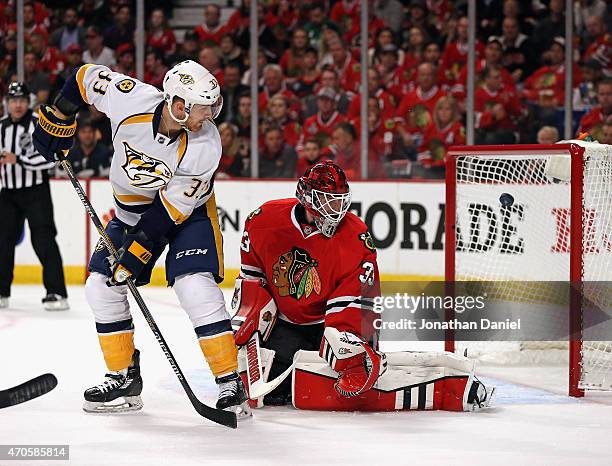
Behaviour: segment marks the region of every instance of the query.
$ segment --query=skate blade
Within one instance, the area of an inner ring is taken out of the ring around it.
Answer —
[[[141,410],[144,405],[140,396],[132,396],[130,397],[121,397],[111,402],[103,403],[105,402],[94,402],[84,401],[83,410],[88,413],[97,414],[111,414],[122,413]],[[108,404],[110,403],[116,403],[114,404]]]
[[[236,414],[238,422],[251,418],[253,414],[247,400],[240,405],[233,406],[223,409],[226,411],[234,412]]]

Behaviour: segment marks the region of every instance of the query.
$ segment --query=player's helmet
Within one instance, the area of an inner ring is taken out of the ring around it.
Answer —
[[[7,95],[7,98],[24,97],[29,99],[30,95],[29,89],[25,83],[16,81],[9,84]]]
[[[324,161],[316,164],[309,168],[299,180],[296,192],[297,199],[313,217],[316,225],[323,235],[330,237],[334,235],[336,230],[349,208],[351,201],[351,192],[344,171],[337,165],[330,161]]]
[[[171,115],[174,120],[181,124],[186,121],[193,106],[197,104],[211,107],[213,118],[217,117],[222,109],[223,101],[219,84],[216,78],[205,68],[195,61],[189,60],[185,60],[172,67],[166,74],[163,81],[164,100],[166,100]],[[184,119],[179,119],[174,116],[171,109],[172,103],[175,97],[181,97],[185,102],[185,109],[186,115]]]

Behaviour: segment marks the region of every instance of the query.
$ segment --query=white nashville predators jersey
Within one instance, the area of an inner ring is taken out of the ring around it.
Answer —
[[[204,204],[213,194],[212,178],[221,157],[221,143],[217,127],[210,121],[205,121],[200,131],[188,133],[184,131],[174,140],[156,131],[159,127],[162,109],[165,104],[162,92],[154,87],[100,65],[85,64],[78,70],[76,78],[81,96],[85,102],[107,115],[111,122],[114,151],[109,178],[112,186],[117,218],[130,225],[136,224],[142,214],[150,205],[158,192],[168,215],[178,224],[187,219],[196,208]]]

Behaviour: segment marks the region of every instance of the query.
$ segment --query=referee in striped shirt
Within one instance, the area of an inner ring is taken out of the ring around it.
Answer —
[[[0,228],[0,308],[8,306],[13,273],[15,247],[23,229],[24,220],[27,219],[30,230],[32,246],[43,267],[43,282],[47,292],[42,301],[46,310],[61,310],[68,309],[67,297],[61,255],[55,239],[56,231],[53,215],[53,206],[50,192],[48,170],[54,166],[54,162],[47,162],[34,148],[31,137],[37,118],[29,108],[30,92],[24,83],[14,82],[9,85],[7,97],[8,103],[8,115],[0,120],[0,220],[3,224]]]

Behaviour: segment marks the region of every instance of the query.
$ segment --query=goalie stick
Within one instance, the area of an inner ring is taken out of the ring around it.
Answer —
[[[259,337],[259,332],[255,332],[251,337],[246,345],[247,371],[247,378],[249,386],[249,398],[254,400],[268,394],[284,381],[291,372],[295,365],[295,361],[281,374],[274,379],[268,382],[263,382],[263,372],[261,364],[261,359]]]
[[[4,390],[0,390],[0,409],[26,402],[43,395],[51,391],[56,387],[58,382],[56,377],[53,374],[47,373],[34,378],[14,387]]]
[[[199,401],[190,387],[154,319],[144,301],[133,280],[128,277],[127,285],[143,315],[188,397],[196,411],[202,416],[216,423],[233,428],[237,428],[237,415],[233,412],[213,408]],[[118,254],[116,249],[107,234],[99,218],[80,183],[76,177],[70,163],[66,158],[63,153],[58,152],[57,155],[86,211],[102,239],[107,250],[118,260]]]

